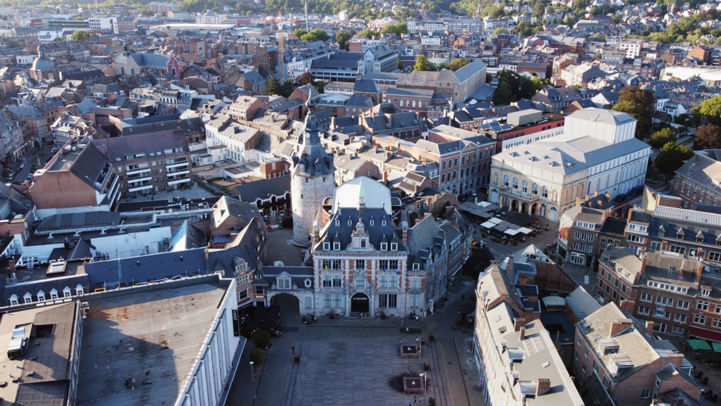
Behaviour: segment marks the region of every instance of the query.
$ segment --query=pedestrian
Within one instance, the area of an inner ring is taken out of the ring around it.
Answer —
[[[416,404],[417,404],[417,396],[414,396],[414,400],[413,403]]]
[[[294,356],[295,352],[295,348],[294,345],[291,346],[292,353]]]

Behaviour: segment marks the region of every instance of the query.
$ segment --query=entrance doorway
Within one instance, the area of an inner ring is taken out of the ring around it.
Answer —
[[[369,312],[369,297],[362,293],[358,293],[353,295],[351,299],[351,312],[365,312],[365,313]]]

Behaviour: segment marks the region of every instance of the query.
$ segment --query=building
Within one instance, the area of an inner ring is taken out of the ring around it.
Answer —
[[[487,186],[490,178],[491,158],[495,153],[495,142],[484,136],[473,132],[445,125],[441,125],[429,130],[428,140],[418,140],[412,148],[408,148],[408,152],[417,159],[435,162],[441,170],[433,179],[440,191],[463,195],[468,195],[479,192]]]
[[[87,303],[84,320],[85,327],[80,350],[80,366],[77,405],[93,405],[102,397],[107,404],[155,404],[198,405],[223,404],[238,366],[245,342],[238,329],[234,279],[224,279],[215,274],[89,295],[83,301]],[[104,378],[98,379],[98,360],[103,360]]]
[[[394,104],[385,103],[374,106],[369,113],[360,117],[360,123],[372,137],[391,136],[402,139],[415,140],[421,137],[422,131],[422,122],[415,112],[403,111]]]
[[[246,152],[253,150],[259,144],[262,134],[256,129],[238,123],[234,121],[228,116],[224,114],[218,114],[210,119],[205,125],[206,137],[206,142],[209,148],[218,147],[224,147],[225,151],[225,159],[230,159],[236,162],[244,162],[246,159]]]
[[[293,216],[293,243],[302,246],[309,246],[311,230],[317,212],[325,198],[332,195],[335,187],[333,156],[327,152],[321,144],[319,135],[321,123],[317,117],[309,114],[306,118],[301,142],[297,144],[292,156],[291,181],[291,204]]]
[[[534,143],[538,141],[545,140],[563,134],[565,117],[556,113],[544,113],[539,110],[533,109],[526,109],[515,112],[511,112],[506,115],[505,126],[503,122],[497,123],[492,122],[487,125],[482,125],[481,128],[488,137],[497,141],[497,151],[501,151],[515,146]]]
[[[333,312],[348,315],[367,312],[370,316],[389,315],[402,317],[412,313],[423,316],[445,294],[448,275],[448,249],[440,223],[430,216],[424,218],[411,227],[400,199],[392,196],[389,189],[377,181],[364,177],[359,177],[338,187],[332,197],[326,197],[313,228],[313,240],[312,251],[313,263],[315,312],[322,314]]]
[[[52,306],[32,308],[4,313],[0,325],[0,345],[7,349],[7,356],[3,357],[2,365],[8,372],[10,378],[0,390],[3,400],[14,404],[75,405],[78,401],[78,390],[80,355],[80,348],[83,342],[83,315],[80,309],[80,303],[73,301]]]
[[[693,208],[699,205],[721,205],[721,186],[719,186],[721,181],[721,162],[718,161],[720,150],[706,150],[702,151],[695,151],[693,156],[689,159],[677,170],[671,183],[671,187],[674,194],[682,199],[682,207],[687,208]]]
[[[152,137],[146,137],[142,135],[132,135],[99,139],[92,141],[98,150],[104,153],[110,161],[115,163],[113,168],[118,177],[121,191],[125,195],[152,194],[191,186],[191,178],[190,152],[184,134],[156,134]]]
[[[58,151],[43,168],[37,170],[33,176],[34,180],[28,191],[29,198],[35,203],[38,216],[43,217],[60,212],[76,212],[114,209],[121,192],[121,181],[114,164],[92,143],[87,144],[68,145]]]
[[[498,281],[506,273],[496,268],[480,276],[475,292],[476,296],[475,325],[473,338],[475,359],[479,368],[480,378],[479,384],[486,405],[571,405],[580,406],[584,404],[547,330],[539,319],[528,320],[519,315],[514,307],[503,282]]]
[[[591,98],[589,94],[573,87],[563,87],[561,88],[545,88],[540,90],[537,94],[532,97],[532,101],[538,106],[542,106],[546,111],[556,113],[561,113],[567,110],[567,109],[573,102]]]
[[[455,103],[464,101],[470,97],[472,93],[485,84],[487,66],[481,59],[476,59],[471,62],[457,71],[453,71],[446,69],[439,71],[414,71],[398,79],[396,87],[400,88],[417,89],[435,90],[442,94],[449,100]]]
[[[563,136],[527,145],[510,148],[493,157],[489,193],[490,201],[515,211],[539,215],[555,222],[561,213],[576,204],[576,199],[595,194],[609,194],[611,199],[643,186],[651,147],[633,137],[637,121],[625,113],[590,108],[577,111],[566,117]]]
[[[365,74],[369,72],[392,72],[398,68],[398,54],[390,45],[384,44],[378,44],[365,50],[362,57],[359,61],[359,74]]]
[[[575,330],[575,344],[573,360],[573,370],[577,381],[586,395],[586,404],[604,404],[609,402],[621,406],[643,404],[650,404],[651,400],[674,390],[679,389],[692,399],[699,401],[702,389],[689,374],[693,366],[684,357],[669,341],[657,338],[653,329],[653,322],[644,323],[626,313],[614,303],[609,303],[577,322]]]

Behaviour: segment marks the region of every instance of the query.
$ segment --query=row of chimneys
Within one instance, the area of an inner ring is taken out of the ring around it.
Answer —
[[[551,383],[549,378],[538,378],[536,383],[536,387],[535,396],[539,396],[545,394],[549,392],[551,388]],[[525,326],[526,322],[525,318],[519,317],[514,319],[514,331],[519,332],[520,334],[520,340],[524,340],[526,337],[526,330]]]
[[[647,262],[647,253],[643,249],[639,248],[637,252],[637,256],[642,260],[641,269],[641,273],[644,273],[646,268]],[[704,269],[704,265],[703,262],[699,261],[699,265],[697,266],[695,274],[696,274],[696,283],[700,283]],[[683,268],[678,268],[679,274],[682,278],[684,272]],[[668,269],[675,270],[675,266],[672,266]]]

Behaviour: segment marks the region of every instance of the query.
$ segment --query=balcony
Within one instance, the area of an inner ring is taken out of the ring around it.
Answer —
[[[169,172],[169,170],[175,168],[186,167],[187,169],[188,163],[187,161],[179,161],[175,160],[172,164],[166,164],[166,168]]]
[[[127,180],[128,183],[134,183],[146,181],[150,181],[151,180],[151,176],[138,175],[136,176],[128,177]]]
[[[151,170],[150,168],[133,168],[135,169],[130,169],[126,172],[127,176],[135,175],[140,174],[144,172],[146,172],[149,174]]]
[[[153,184],[148,184],[144,185],[141,185],[136,187],[132,187],[128,189],[128,192],[134,192],[146,190],[151,190],[153,186],[151,185]]]
[[[191,172],[187,169],[183,170],[173,171],[167,171],[166,173],[168,177],[170,177],[176,175],[178,176],[183,175],[187,175]]]
[[[190,178],[181,178],[183,179],[174,180],[170,180],[167,182],[169,186],[172,186],[184,183],[190,183]]]

